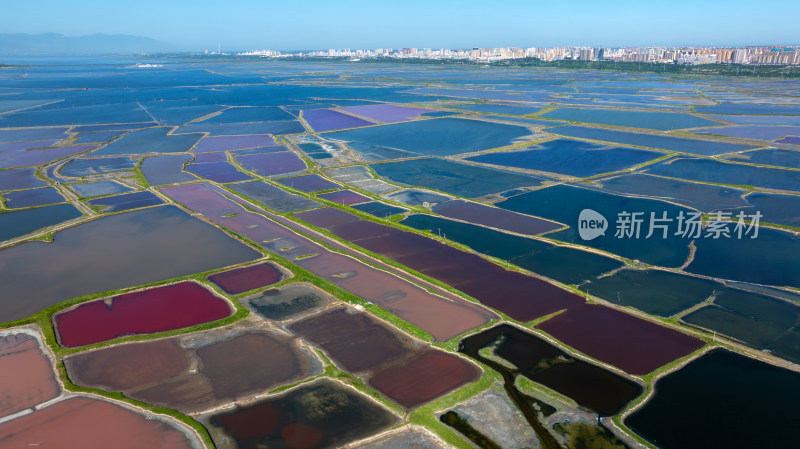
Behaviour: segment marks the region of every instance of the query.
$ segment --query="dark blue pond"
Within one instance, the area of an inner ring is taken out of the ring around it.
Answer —
[[[0,117],[0,127],[50,126],[69,125],[82,125],[114,123],[148,122],[152,120],[145,110],[134,103],[116,104],[45,110],[39,110],[28,112],[22,112]]]
[[[186,165],[186,170],[204,178],[217,182],[224,183],[248,180],[253,178],[240,171],[234,166],[227,162],[211,162],[213,163],[193,164]]]
[[[742,151],[755,148],[756,147],[734,144],[697,140],[673,137],[609,130],[568,125],[554,128],[548,128],[547,132],[563,136],[598,140],[622,144],[641,146],[700,155],[713,155],[725,153]]]
[[[765,222],[800,227],[800,196],[790,195],[776,195],[756,192],[747,196],[747,201],[753,206],[746,213],[753,213],[759,210],[763,215],[762,220]]]
[[[99,207],[104,212],[114,212],[127,210],[165,203],[163,200],[151,192],[147,191],[141,191],[97,199],[89,201],[89,205]]]
[[[745,207],[748,203],[742,197],[747,191],[726,187],[694,183],[640,174],[631,174],[599,181],[603,190],[615,193],[631,194],[648,196],[688,206],[706,212]]]
[[[621,270],[613,275],[593,280],[589,283],[581,285],[580,289],[610,302],[624,306],[630,306],[645,312],[663,317],[669,317],[705,300],[716,291],[720,291],[725,288],[722,284],[712,281],[670,272],[654,270]]]
[[[527,128],[511,125],[475,120],[453,118],[429,119],[329,133],[325,133],[325,137],[350,142],[359,142],[371,146],[395,148],[420,154],[443,156],[484,150],[509,145],[519,138],[531,134]]]
[[[270,121],[262,122],[240,123],[206,124],[206,122],[201,122],[197,124],[185,125],[180,128],[180,132],[207,132],[212,136],[255,134],[272,134],[276,135],[302,133],[307,131],[300,122],[296,120],[282,120],[280,121]]]
[[[49,140],[62,139],[68,137],[65,133],[68,128],[66,127],[59,127],[57,128],[35,128],[6,130],[0,130],[0,142],[32,141],[39,140]]]
[[[63,166],[60,171],[61,175],[69,177],[79,177],[97,174],[124,171],[132,170],[136,164],[135,160],[127,157],[114,157],[110,158],[90,159],[76,159]]]
[[[0,170],[0,190],[7,190],[20,189],[45,186],[45,182],[35,177],[35,168],[22,168],[20,169],[16,169]]]
[[[82,132],[77,134],[77,138],[75,143],[79,144],[96,143],[100,143],[105,142],[111,139],[120,135],[122,133],[119,131],[103,131],[101,132]]]
[[[74,206],[70,204],[58,204],[55,205],[9,212],[0,213],[0,241],[8,240],[14,238],[22,236],[43,228],[61,223],[82,216],[82,213]]]
[[[611,147],[580,141],[565,139],[558,139],[534,146],[522,151],[504,152],[493,152],[469,158],[466,160],[502,166],[529,169],[562,174],[579,177],[586,177],[608,172],[618,171],[662,156],[662,153],[637,149],[617,147]]]
[[[800,168],[800,152],[780,149],[764,149],[741,154],[745,157],[732,158],[730,160],[782,167],[795,168]]]
[[[560,108],[540,116],[544,118],[619,126],[660,130],[668,130],[716,125],[717,122],[693,116],[688,114],[661,112],[628,111],[604,109],[590,109]]]
[[[697,250],[693,262],[685,269],[690,272],[725,279],[777,286],[789,286],[800,287],[800,260],[797,256],[800,252],[800,238],[787,232],[761,228],[756,239],[751,238],[752,233],[739,239],[732,231],[730,238],[715,239],[707,238],[696,239]]]
[[[425,187],[469,198],[474,198],[523,186],[534,186],[539,185],[546,179],[541,177],[529,176],[433,158],[375,164],[371,166],[378,175],[386,177],[390,180],[406,184]]]
[[[94,182],[74,184],[68,186],[77,193],[80,198],[88,198],[126,192],[133,189],[115,181],[100,181],[98,182]]]
[[[648,167],[644,171],[648,173],[684,179],[733,185],[744,185],[785,190],[800,191],[800,177],[793,171],[721,162],[709,159],[676,158]]]
[[[770,448],[791,447],[796,444],[795,422],[797,401],[797,393],[800,389],[800,374],[724,350],[717,349],[693,361],[683,368],[657,381],[655,387],[655,395],[623,421],[630,429],[661,449],[753,448]]]
[[[477,251],[512,263],[523,268],[567,284],[576,284],[622,266],[621,262],[602,256],[575,249],[560,247],[544,242],[504,233],[480,226],[440,218],[427,215],[412,215],[402,221],[402,224],[418,229],[430,231],[435,235],[466,245]]]
[[[685,214],[693,211],[664,202],[647,199],[626,197],[587,189],[564,185],[559,185],[516,196],[496,204],[496,206],[518,212],[546,218],[567,224],[571,228],[548,235],[548,237],[570,243],[577,243],[604,250],[632,259],[660,266],[675,267],[682,265],[689,255],[689,238],[674,235],[678,228],[676,220],[681,210]],[[582,240],[577,231],[579,214],[584,209],[591,209],[603,215],[607,223],[606,234],[589,241]],[[638,239],[633,232],[618,239],[615,235],[619,216],[621,212],[642,213],[638,217],[641,221]],[[666,239],[662,229],[655,228],[652,236],[648,238],[651,213],[657,218],[662,218],[664,213],[671,222],[662,223],[668,225]]]
[[[514,106],[499,104],[473,104],[475,105],[456,106],[452,106],[450,108],[492,114],[525,115],[535,113],[541,110],[545,105],[535,107],[525,106]]]
[[[201,134],[179,134],[167,135],[173,128],[165,127],[155,127],[134,131],[92,153],[93,156],[128,155],[134,155],[150,153],[170,153],[187,152],[204,136]]]
[[[407,209],[405,209],[379,202],[370,202],[351,206],[356,209],[380,218],[386,218],[396,214],[407,212]]]
[[[723,103],[713,106],[695,107],[696,112],[702,114],[724,114],[747,115],[800,115],[800,106],[761,104],[735,103]]]
[[[294,120],[295,116],[277,107],[234,107],[222,111],[220,114],[202,121],[201,123],[206,124],[230,123],[275,121],[286,120]]]
[[[34,189],[11,192],[2,195],[6,198],[6,206],[9,208],[19,208],[44,205],[48,204],[59,203],[65,201],[64,197],[53,187],[43,187]]]
[[[800,332],[797,328],[797,318],[800,314],[800,306],[794,303],[755,293],[729,288],[717,292],[713,304],[695,311],[681,318],[682,321],[731,337],[757,349],[768,351],[775,355],[796,363],[800,362]]]

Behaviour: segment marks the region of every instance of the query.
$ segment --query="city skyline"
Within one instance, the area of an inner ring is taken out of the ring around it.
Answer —
[[[36,4],[17,3],[6,6],[0,25],[5,33],[59,33],[70,36],[100,33],[147,36],[172,45],[176,51],[193,51],[220,47],[231,52],[264,47],[286,50],[309,50],[327,48],[427,47],[434,48],[591,46],[596,47],[649,46],[703,46],[798,45],[800,40],[794,21],[800,11],[798,4],[783,1],[767,0],[759,3],[710,1],[700,3],[681,0],[676,2],[643,4],[626,0],[605,5],[579,0],[541,5],[516,0],[491,3],[468,1],[462,2],[442,1],[434,3],[416,1],[372,3],[359,0],[348,0],[334,4],[316,1],[304,2],[302,9],[290,4],[241,1],[224,4],[204,0],[189,2],[181,0],[164,4],[149,0],[113,2],[85,1],[67,3],[45,0]]]

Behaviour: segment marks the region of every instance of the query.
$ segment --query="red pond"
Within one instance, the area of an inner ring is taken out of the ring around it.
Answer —
[[[89,302],[55,316],[56,331],[63,346],[72,347],[102,342],[125,335],[151,333],[183,328],[220,319],[231,315],[232,311],[227,303],[196,283],[190,282],[180,283],[122,295],[108,299]]]
[[[269,263],[263,263],[256,265],[240,268],[219,273],[209,276],[208,279],[216,284],[227,293],[232,294],[238,294],[261,287],[273,284],[281,280],[282,274],[276,267]]]

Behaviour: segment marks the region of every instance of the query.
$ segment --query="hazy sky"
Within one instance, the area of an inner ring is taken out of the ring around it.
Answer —
[[[72,36],[97,33],[138,35],[155,38],[185,50],[215,49],[219,43],[225,50],[410,47],[453,48],[520,46],[587,45],[591,46],[800,44],[800,1],[684,0],[660,1],[613,0],[608,2],[581,0],[522,1],[518,0],[479,1],[465,0],[374,0],[306,1],[236,0],[219,1],[201,0],[4,0],[0,20],[0,33],[36,33],[53,32]]]

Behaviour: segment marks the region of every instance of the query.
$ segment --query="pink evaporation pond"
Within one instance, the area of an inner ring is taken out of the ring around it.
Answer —
[[[274,284],[282,279],[282,273],[273,265],[269,263],[264,263],[255,265],[231,270],[215,274],[208,277],[209,280],[213,282],[229,294],[239,294],[256,288]]]
[[[367,201],[371,201],[371,199],[349,190],[342,190],[339,191],[318,195],[318,197],[344,205],[362,203]]]
[[[251,148],[275,145],[274,140],[269,135],[263,134],[255,134],[251,135],[222,136],[206,137],[199,142],[195,148],[195,153],[206,152],[213,152]]]
[[[214,295],[208,290],[193,282],[183,282],[175,284],[117,296],[110,299],[93,301],[79,306],[71,310],[55,315],[56,331],[63,346],[74,347],[106,341],[125,335],[151,333],[178,329],[221,319],[231,315],[232,311],[226,301]]]

